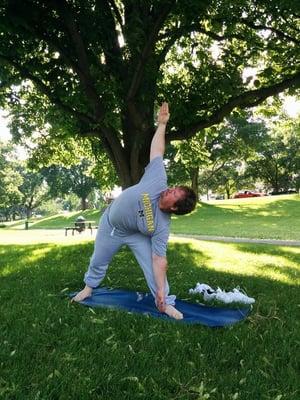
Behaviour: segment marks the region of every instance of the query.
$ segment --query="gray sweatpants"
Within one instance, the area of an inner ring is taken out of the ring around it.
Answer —
[[[156,289],[156,285],[153,271],[152,260],[151,238],[138,232],[130,234],[119,231],[110,224],[108,216],[109,210],[108,208],[101,217],[95,241],[94,251],[90,261],[89,268],[85,275],[84,281],[88,287],[97,288],[105,276],[110,262],[112,258],[122,245],[127,245],[133,252],[137,261],[142,269],[149,288],[153,296],[155,297]],[[166,278],[165,287],[166,304],[174,305],[176,297],[175,295],[169,295],[169,285]]]

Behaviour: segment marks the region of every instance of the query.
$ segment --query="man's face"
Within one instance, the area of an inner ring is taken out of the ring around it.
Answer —
[[[161,193],[159,201],[159,208],[163,211],[169,212],[174,211],[176,210],[175,203],[179,200],[183,199],[185,195],[185,194],[184,190],[183,190],[178,187],[171,187],[173,188],[169,188]]]

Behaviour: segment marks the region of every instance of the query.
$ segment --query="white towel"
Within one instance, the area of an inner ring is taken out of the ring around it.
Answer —
[[[189,294],[194,294],[199,293],[203,295],[205,301],[217,300],[227,304],[235,302],[247,304],[253,304],[255,301],[255,299],[247,296],[246,294],[241,292],[239,287],[235,288],[231,291],[227,292],[222,290],[218,287],[216,290],[212,288],[208,285],[203,283],[197,283],[194,289],[189,289]]]

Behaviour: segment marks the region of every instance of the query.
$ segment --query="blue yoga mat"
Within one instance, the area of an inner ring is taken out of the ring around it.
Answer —
[[[196,304],[181,300],[176,300],[176,307],[185,317],[181,320],[175,320],[169,317],[165,314],[159,312],[156,307],[154,298],[152,294],[146,293],[136,292],[118,289],[111,289],[103,287],[92,290],[92,296],[79,303],[91,307],[100,307],[124,309],[130,312],[140,313],[172,321],[183,323],[205,325],[211,327],[221,327],[231,325],[245,319],[252,307],[235,309],[216,307],[212,307]],[[69,294],[69,297],[74,297],[77,292]]]

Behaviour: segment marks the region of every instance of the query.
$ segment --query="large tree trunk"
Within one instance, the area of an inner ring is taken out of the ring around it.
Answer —
[[[127,152],[124,148],[123,152],[122,157],[117,159],[115,157],[109,156],[116,170],[122,189],[125,189],[139,182],[144,172],[145,167],[149,163],[150,149],[150,144],[145,144],[141,146],[134,144],[132,149]]]
[[[115,168],[123,189],[138,183],[142,176],[145,168],[149,161],[151,141],[155,131],[153,115],[153,106],[154,102],[152,98],[146,103],[141,106],[131,103],[127,103],[127,109],[123,112],[122,127],[123,134],[122,147],[116,142],[110,142],[110,150],[108,154]]]

